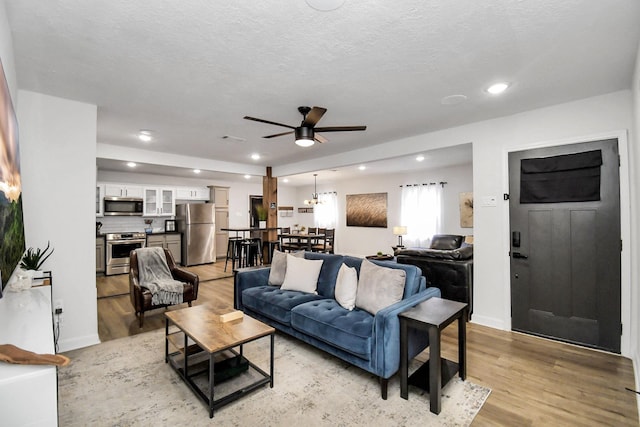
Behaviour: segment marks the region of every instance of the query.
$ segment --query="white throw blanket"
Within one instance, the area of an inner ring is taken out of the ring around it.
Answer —
[[[152,305],[171,305],[183,303],[183,298],[184,286],[182,282],[174,280],[167,264],[164,249],[157,247],[136,249],[138,261],[139,278],[140,286],[149,289],[152,295]]]

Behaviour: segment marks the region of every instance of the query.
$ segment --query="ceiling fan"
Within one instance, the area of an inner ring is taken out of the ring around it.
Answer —
[[[248,116],[245,116],[244,119],[285,127],[294,130],[265,136],[262,138],[270,138],[282,136],[290,134],[295,134],[295,141],[297,145],[304,147],[308,147],[314,144],[315,141],[322,143],[329,141],[322,136],[316,133],[321,132],[360,131],[366,130],[366,126],[353,126],[315,127],[327,110],[324,108],[315,106],[311,108],[307,106],[299,106],[298,111],[304,116],[300,126],[293,126]]]

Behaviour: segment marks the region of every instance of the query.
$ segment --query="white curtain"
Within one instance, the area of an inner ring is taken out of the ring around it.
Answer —
[[[337,195],[334,191],[330,193],[320,193],[318,196],[320,203],[314,206],[314,226],[320,228],[327,228],[332,229],[336,228],[338,212],[337,199]]]
[[[407,226],[407,235],[403,236],[403,245],[406,247],[429,247],[433,235],[440,233],[441,229],[442,206],[442,186],[438,184],[431,184],[429,185],[411,185],[402,187],[401,198],[401,225]]]

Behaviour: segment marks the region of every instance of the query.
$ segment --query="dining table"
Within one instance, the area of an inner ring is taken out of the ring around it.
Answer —
[[[321,241],[327,236],[322,233],[312,234],[304,233],[283,233],[279,235],[281,239],[295,240],[302,243],[306,242],[306,250],[312,251],[312,246],[314,241]]]

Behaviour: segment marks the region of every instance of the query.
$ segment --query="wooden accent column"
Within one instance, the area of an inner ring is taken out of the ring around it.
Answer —
[[[266,167],[266,176],[263,176],[263,205],[268,212],[267,221],[267,228],[275,228],[264,233],[263,234],[263,243],[277,240],[278,236],[277,230],[276,230],[278,218],[277,201],[277,177],[272,177],[272,167]],[[263,251],[263,256],[266,262],[270,263],[271,259],[267,260],[268,256],[268,251]]]

